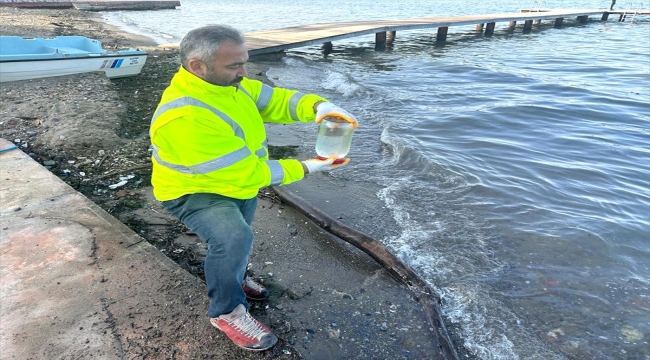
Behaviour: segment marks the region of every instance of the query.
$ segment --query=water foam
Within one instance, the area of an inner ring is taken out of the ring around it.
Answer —
[[[387,246],[424,278],[441,297],[443,304],[443,314],[450,323],[453,330],[463,341],[462,346],[473,355],[480,359],[516,360],[521,359],[562,359],[562,356],[547,348],[506,304],[497,299],[498,293],[491,290],[490,283],[501,276],[509,268],[493,258],[487,241],[490,235],[482,231],[487,227],[481,219],[477,219],[463,206],[451,207],[443,193],[451,191],[455,192],[473,186],[460,175],[446,169],[409,146],[408,142],[392,137],[389,131],[383,131],[382,142],[388,144],[391,150],[388,157],[382,164],[382,171],[386,177],[386,186],[376,194],[392,212],[395,220],[402,227],[400,235],[384,240]],[[437,194],[434,198],[422,199],[420,195],[433,193]],[[527,349],[523,350],[514,344],[528,343]],[[399,168],[406,162],[404,174]]]
[[[322,86],[326,89],[330,90],[334,90],[335,92],[344,96],[349,96],[357,92],[361,87],[357,84],[345,74],[328,70],[325,78],[322,83]]]

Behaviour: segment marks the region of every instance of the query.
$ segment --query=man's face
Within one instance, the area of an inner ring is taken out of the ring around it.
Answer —
[[[239,45],[229,41],[225,41],[216,52],[215,60],[210,64],[206,64],[206,72],[203,78],[205,81],[217,86],[233,86],[238,87],[243,77],[247,76],[245,65],[248,60],[248,51],[244,44]]]

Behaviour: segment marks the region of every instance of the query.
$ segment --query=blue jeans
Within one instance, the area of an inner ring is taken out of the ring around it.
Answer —
[[[175,216],[193,232],[208,243],[208,249],[205,260],[205,276],[210,304],[207,315],[213,318],[231,311],[241,303],[248,309],[245,293],[242,288],[242,283],[246,274],[247,262],[252,249],[253,233],[251,226],[257,206],[257,198],[242,200],[209,193],[197,193],[183,196],[177,199],[162,202],[163,206]]]

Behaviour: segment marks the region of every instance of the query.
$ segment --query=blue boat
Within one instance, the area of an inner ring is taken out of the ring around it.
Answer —
[[[109,79],[139,75],[148,55],[145,51],[134,49],[121,50],[117,51],[103,49],[100,41],[81,36],[60,36],[52,38],[25,38],[17,36],[0,36],[0,82],[5,82],[76,74],[100,71],[104,72]]]

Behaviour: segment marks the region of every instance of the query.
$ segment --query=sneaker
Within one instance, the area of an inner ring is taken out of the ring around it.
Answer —
[[[257,301],[261,301],[267,299],[269,296],[269,291],[263,286],[255,281],[247,275],[242,284],[242,287],[246,295],[247,299]]]
[[[210,318],[211,324],[222,331],[238,346],[245,349],[255,351],[260,351],[268,349],[276,344],[277,338],[271,333],[269,329],[250,315],[243,304],[239,304],[231,313],[221,315],[216,318]]]

